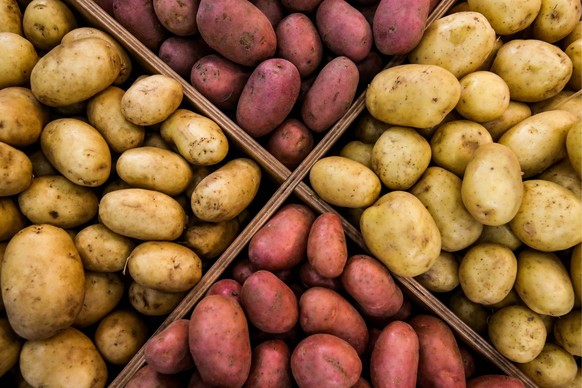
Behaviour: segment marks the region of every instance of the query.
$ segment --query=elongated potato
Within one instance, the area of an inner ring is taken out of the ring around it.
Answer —
[[[140,313],[146,316],[161,316],[166,315],[173,311],[183,298],[187,292],[165,292],[142,286],[142,285],[134,281],[129,285],[128,296],[130,304]]]
[[[245,384],[249,386],[256,386],[290,388],[292,387],[292,377],[290,365],[291,351],[289,347],[283,340],[276,339],[262,342],[254,347],[252,351],[252,364],[248,379]]]
[[[76,234],[74,239],[76,247],[79,253],[85,269],[89,271],[108,272],[113,272],[122,271],[125,265],[127,258],[134,247],[134,242],[129,238],[125,237],[113,232],[102,224],[94,224],[86,227],[81,230]]]
[[[237,218],[232,220],[221,222],[195,222],[187,227],[183,235],[184,245],[193,250],[203,260],[214,259],[224,252],[236,237],[241,227],[241,221]]]
[[[331,212],[326,212],[317,217],[311,226],[309,233],[307,244],[307,257],[310,263],[318,273],[325,277],[334,278],[342,274],[345,265],[348,258],[348,253],[345,233],[341,222],[341,218],[336,214]]]
[[[286,16],[277,24],[276,29],[277,41],[279,56],[289,61],[295,65],[300,73],[301,77],[306,77],[312,74],[317,68],[321,62],[323,54],[323,46],[318,32],[315,26],[309,17],[303,13],[295,12]]]

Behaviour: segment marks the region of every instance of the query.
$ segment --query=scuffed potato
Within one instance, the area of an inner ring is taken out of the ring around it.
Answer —
[[[113,232],[102,224],[94,224],[88,226],[76,233],[74,241],[83,263],[84,268],[89,271],[108,272],[116,272],[124,269],[127,258],[134,247],[134,242],[129,238]]]

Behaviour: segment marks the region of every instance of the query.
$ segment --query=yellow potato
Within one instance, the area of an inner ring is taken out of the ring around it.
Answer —
[[[502,354],[510,360],[519,363],[525,363],[533,360],[539,355],[544,347],[547,336],[545,325],[540,316],[525,306],[517,305],[511,305],[497,310],[490,318],[488,324],[488,335],[494,347]]]
[[[120,153],[126,150],[140,146],[144,142],[145,134],[145,130],[143,126],[135,125],[127,120],[121,111],[121,99],[125,92],[124,90],[116,86],[110,86],[87,101],[86,111],[88,122],[101,133],[112,151]]]
[[[27,84],[30,78],[31,73],[38,60],[38,56],[33,45],[26,39],[20,35],[12,32],[0,32],[0,49],[3,54],[0,63],[0,88],[12,86],[19,86]]]
[[[18,336],[11,327],[7,318],[1,316],[0,321],[0,377],[5,375],[10,369],[18,363],[19,357],[23,342],[23,339]]]
[[[467,298],[476,303],[487,305],[495,304],[501,301],[508,295],[514,284],[517,272],[517,259],[510,249],[502,245],[490,243],[475,244],[464,255],[459,266],[459,278],[460,284]]]
[[[582,15],[582,7],[579,0],[542,0],[540,9],[532,25],[532,38],[539,39],[550,43],[554,43],[564,38],[574,30]]]
[[[99,216],[102,223],[110,230],[123,236],[143,240],[176,240],[182,233],[186,224],[186,214],[181,205],[174,199],[166,194],[151,190],[134,188],[111,191],[102,197],[99,204]]]
[[[486,59],[494,48],[496,40],[496,33],[485,16],[477,12],[465,11],[451,14],[436,20],[425,29],[422,39],[416,47],[408,56],[410,62],[414,64],[436,65],[448,70],[456,77],[460,79],[465,75],[477,70]]]
[[[165,315],[174,310],[186,294],[185,292],[164,292],[145,287],[136,282],[132,282],[129,288],[128,297],[131,305],[140,313],[147,316],[160,316]]]
[[[170,145],[174,146],[181,155],[189,162],[195,165],[200,165],[207,166],[216,164],[222,161],[227,155],[229,148],[228,140],[222,130],[217,123],[206,117],[186,109],[178,109],[166,120],[162,123],[160,131],[163,139]]]
[[[123,271],[128,257],[134,247],[134,242],[129,238],[125,237],[113,232],[102,224],[93,224],[84,228],[77,233],[74,240],[85,269],[89,271],[110,272]]]
[[[340,151],[339,156],[345,157],[361,163],[367,167],[371,169],[371,160],[372,156],[373,144],[367,143],[357,140],[353,140],[344,145]]]
[[[106,385],[108,372],[105,362],[92,341],[80,331],[74,328],[69,328],[48,339],[28,341],[23,344],[19,365],[22,375],[27,383],[33,386],[69,386],[73,381],[75,387],[83,388],[102,387]]]
[[[553,329],[554,338],[556,339],[557,344],[563,347],[568,352],[574,356],[582,357],[582,314],[580,310],[574,310],[556,320]]]
[[[481,234],[483,227],[466,209],[461,199],[461,179],[451,172],[439,167],[433,166],[427,169],[419,181],[409,191],[422,202],[431,215],[439,229],[441,236],[441,246],[444,251],[455,252],[466,248],[476,241]]]
[[[567,154],[570,161],[574,169],[578,174],[582,174],[582,121],[578,120],[569,130],[566,139],[566,144]]]
[[[201,220],[209,222],[219,222],[232,220],[244,211],[251,203],[257,194],[261,180],[261,170],[257,163],[248,158],[237,158],[229,161],[202,179],[194,189],[191,196],[191,207],[195,216]]]
[[[564,158],[563,160],[549,167],[535,178],[538,179],[547,180],[558,184],[566,188],[575,194],[575,197],[582,198],[582,182],[580,174],[574,170],[574,169],[568,158]]]
[[[18,203],[23,214],[32,222],[38,224],[49,224],[65,228],[73,228],[81,225],[91,220],[97,215],[98,199],[96,193],[89,188],[77,185],[60,175],[35,177],[30,186],[18,195]]]
[[[2,265],[1,281],[2,287],[2,296],[8,318],[13,329],[21,337],[32,340],[49,338],[71,325],[82,307],[85,281],[82,263],[70,235],[63,229],[48,225],[32,225],[23,229],[12,238],[7,246]]]
[[[32,179],[32,163],[25,153],[5,143],[0,142],[0,176],[2,176],[2,180],[0,182],[0,196],[8,196],[15,195],[23,191],[30,186]]]
[[[461,87],[457,79],[451,72],[440,66],[429,64],[406,64],[389,68],[381,71],[373,78],[367,89],[365,97],[366,108],[375,119],[393,125],[418,128],[428,128],[433,127],[441,123],[447,114],[452,111],[459,101],[461,91]]]
[[[452,312],[477,333],[481,334],[486,333],[487,329],[488,320],[490,313],[483,305],[473,302],[464,295],[463,291],[459,288],[449,298],[447,305]]]
[[[7,241],[21,229],[27,225],[27,220],[21,212],[14,198],[12,197],[0,197],[0,241]]]
[[[582,241],[582,206],[581,199],[576,197],[571,191],[553,182],[542,180],[528,180],[523,183],[524,190],[522,202],[516,215],[509,223],[512,230],[518,238],[533,249],[549,252],[566,249],[574,246]]]
[[[370,169],[360,163],[344,157],[338,156],[329,156],[321,159],[316,162],[311,169],[309,174],[309,178],[311,185],[316,193],[325,201],[332,205],[350,208],[366,207],[371,205],[378,197],[380,193],[382,184],[377,175]]]
[[[541,7],[542,0],[497,0],[493,1],[489,0],[467,0],[470,11],[478,12],[484,15],[490,23],[492,27],[498,35],[510,35],[526,29],[535,19]]]
[[[22,24],[22,13],[16,0],[0,0],[0,32],[11,32],[19,35],[23,35]]]
[[[555,96],[545,100],[536,103],[530,104],[531,112],[535,114],[550,110],[565,110],[576,116],[577,121],[582,121],[582,94],[578,94],[571,90],[567,89],[564,89]]]
[[[97,327],[95,334],[95,345],[105,360],[110,363],[116,365],[126,365],[131,359],[145,343],[148,338],[148,328],[142,317],[130,310],[118,310],[112,312],[102,319]]]
[[[572,74],[572,62],[566,53],[556,46],[541,40],[531,39],[515,39],[507,42],[500,48],[495,59],[492,64],[490,70],[500,76],[509,87],[511,99],[523,102],[538,102],[555,96],[565,87]]]
[[[73,13],[69,7],[63,2],[59,0],[32,0],[26,7],[23,14],[23,28],[24,36],[38,49],[44,51],[48,51],[59,44],[63,36],[71,30],[77,27],[77,22]]]
[[[526,305],[536,313],[553,316],[561,316],[566,314],[571,311],[574,305],[574,292],[571,280],[565,267],[554,253],[546,252],[541,252],[530,249],[526,249],[518,254],[518,264],[517,275],[515,283],[515,290]]]
[[[577,40],[572,43],[565,49],[565,53],[568,55],[572,62],[573,71],[570,79],[568,82],[568,86],[573,89],[577,91],[581,89],[582,85],[582,38]]]
[[[147,133],[146,133],[144,141],[142,145],[145,146],[155,147],[168,150],[172,150],[172,146],[165,141],[159,132],[149,132]]]
[[[50,163],[47,159],[42,150],[38,149],[28,155],[29,158],[32,164],[32,172],[35,177],[50,175],[58,175],[59,173]]]
[[[562,387],[573,382],[575,380],[578,370],[578,366],[574,357],[563,349],[555,344],[548,342],[544,347],[542,351],[535,359],[525,363],[516,365],[525,374],[536,384],[541,388],[545,388]]]
[[[240,229],[241,223],[238,217],[229,221],[220,222],[216,223],[212,222],[194,222],[186,228],[183,237],[184,241],[184,245],[191,249],[203,260],[214,259],[224,252],[236,237]]]
[[[38,139],[44,126],[48,121],[49,117],[47,108],[38,102],[29,89],[21,87],[8,87],[0,90],[0,117],[2,117],[3,126],[0,130],[0,140],[15,147],[27,146],[35,143]]]
[[[509,222],[519,210],[523,195],[523,187],[519,162],[515,154],[510,148],[498,143],[491,143],[480,146],[474,153],[473,157],[467,165],[461,187],[462,200],[468,212],[478,221],[485,225],[498,226]]]
[[[489,131],[493,141],[497,141],[506,131],[526,118],[532,115],[531,109],[528,104],[515,101],[510,101],[508,107],[501,116],[493,120],[479,123],[482,125]]]
[[[375,257],[382,261],[395,275],[410,277],[417,276],[429,270],[439,256],[441,249],[441,238],[437,225],[421,201],[412,194],[404,191],[393,191],[384,195],[373,205],[367,208],[361,215],[360,224],[361,233],[365,243]]]
[[[453,254],[442,250],[434,263],[429,270],[420,275],[415,277],[418,282],[427,289],[432,292],[449,292],[459,285],[458,268],[459,264],[458,261]]]
[[[103,272],[85,271],[85,289],[83,305],[73,324],[75,327],[82,328],[88,327],[98,322],[115,308],[121,300],[124,294],[125,287],[121,272],[109,273]]]
[[[453,120],[439,126],[434,133],[430,140],[433,163],[450,171],[461,177],[463,176],[468,163],[471,160],[476,149],[485,144],[489,144],[493,142],[490,134],[481,124],[468,120]]]
[[[519,296],[515,290],[516,289],[512,289],[505,298],[501,301],[500,302],[489,305],[488,307],[496,310],[501,309],[508,306],[517,305],[523,305],[523,303],[519,297]],[[537,314],[541,319],[543,316],[539,314]],[[545,320],[544,323],[545,325]]]
[[[582,244],[578,244],[573,248],[571,255],[570,267],[569,268],[570,277],[574,289],[576,301],[575,304],[582,304]]]
[[[478,122],[489,121],[499,118],[506,110],[510,101],[510,94],[508,86],[503,79],[496,74],[489,71],[476,71],[466,75],[460,79],[461,89],[461,96],[458,103],[455,108],[464,118]]]
[[[121,100],[121,111],[127,120],[137,125],[144,126],[148,126],[160,123],[169,117],[181,104],[183,97],[183,89],[181,84],[177,80],[161,74],[154,74],[137,80],[127,89]]]
[[[5,251],[7,246],[7,242],[0,242],[0,277],[1,279],[2,265]],[[4,311],[4,303],[3,301],[1,291],[0,293],[0,311]],[[0,374],[1,376],[1,372]]]
[[[519,239],[513,232],[509,226],[509,224],[505,224],[501,225],[495,226],[484,225],[482,232],[477,241],[479,243],[494,243],[506,246],[511,250],[514,251],[518,248],[523,244]]]
[[[379,120],[372,116],[368,110],[364,110],[360,116],[359,116],[354,125],[354,138],[364,143],[370,144],[374,144],[380,136],[390,125]]]
[[[576,23],[576,25],[572,31],[564,38],[559,42],[558,42],[561,48],[565,50],[570,44],[576,40],[581,39],[582,37],[582,20],[581,20]]]

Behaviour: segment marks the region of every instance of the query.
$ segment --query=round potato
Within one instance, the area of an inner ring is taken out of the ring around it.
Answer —
[[[360,221],[361,232],[365,243],[375,257],[382,261],[395,275],[411,277],[417,276],[429,270],[439,256],[441,248],[441,237],[437,225],[421,201],[412,194],[404,191],[393,191],[384,195],[373,205],[369,207],[362,213]]]
[[[449,298],[447,305],[452,312],[477,333],[482,334],[487,333],[488,321],[490,314],[489,310],[482,305],[474,302],[467,298],[461,289],[457,289]]]
[[[101,387],[106,385],[108,373],[106,364],[91,339],[77,329],[70,327],[48,339],[42,340],[33,340],[25,342],[21,351],[19,367],[25,381],[32,386],[48,385],[53,386],[65,386],[74,381],[75,386],[81,388]]]
[[[564,38],[574,30],[582,15],[582,6],[578,0],[542,0],[541,7],[532,25],[532,38],[542,40],[551,43],[557,42]]]
[[[21,350],[24,341],[13,331],[7,318],[0,318],[0,376],[5,375],[12,367],[18,363]]]
[[[333,205],[350,208],[366,207],[371,205],[378,197],[380,193],[382,184],[379,178],[373,171],[362,164],[353,160],[339,156],[329,156],[321,159],[316,162],[311,169],[309,174],[309,178],[311,185],[316,193],[325,201]]]
[[[517,274],[515,282],[515,290],[526,305],[532,310],[539,314],[554,316],[561,316],[566,314],[571,311],[574,305],[574,292],[570,277],[565,267],[554,253],[534,251],[530,249],[522,250],[518,255]]]
[[[128,298],[131,305],[140,313],[147,316],[161,316],[166,315],[173,311],[184,297],[187,293],[183,292],[165,292],[156,290],[142,286],[136,282],[132,282],[129,287],[128,294]]]
[[[24,85],[29,81],[31,72],[38,60],[38,55],[32,43],[20,35],[12,32],[0,32],[0,49],[4,54],[0,66],[0,88],[15,86]]]
[[[24,36],[38,49],[42,51],[48,51],[58,45],[65,34],[78,26],[75,16],[69,7],[63,2],[59,0],[31,0],[25,8],[23,15],[23,28]]]
[[[526,363],[536,358],[541,352],[544,347],[547,336],[545,325],[541,318],[527,307],[518,305],[513,305],[502,308],[495,312],[489,320],[488,327],[489,338],[496,349],[510,360],[519,363]]]
[[[102,224],[94,224],[86,227],[79,231],[75,236],[74,240],[85,269],[89,271],[108,272],[113,272],[122,271],[125,266],[127,258],[135,246],[133,242],[130,238],[125,237],[113,232]]]
[[[510,100],[507,108],[501,116],[492,120],[480,123],[482,125],[489,131],[493,141],[497,141],[506,131],[523,120],[531,116],[532,112],[528,104]]]
[[[110,313],[101,320],[95,332],[95,345],[105,360],[110,363],[116,365],[126,365],[131,359],[144,344],[148,338],[148,328],[144,320],[139,315],[132,311],[128,310],[118,310]]]
[[[361,141],[357,140],[353,140],[344,145],[340,151],[339,156],[354,160],[361,163],[367,167],[371,169],[371,160],[372,156],[373,144],[365,143]]]
[[[2,176],[2,180],[0,182],[0,196],[9,196],[18,194],[28,188],[32,182],[32,163],[25,153],[5,143],[0,142],[0,176]]]
[[[161,74],[155,74],[140,78],[133,83],[126,91],[121,100],[121,111],[126,119],[134,124],[142,126],[148,126],[160,123],[166,119],[179,108],[183,98],[183,89],[181,84],[177,80]]]
[[[219,222],[195,222],[187,227],[183,235],[184,245],[191,249],[203,260],[207,260],[216,258],[225,251],[236,237],[241,227],[241,221],[238,217],[229,221]]]
[[[82,328],[90,326],[98,322],[115,308],[123,297],[125,286],[120,272],[112,273],[85,271],[85,290],[83,306],[72,325]]]
[[[496,74],[489,71],[476,71],[466,75],[460,79],[461,89],[461,96],[459,101],[455,108],[464,118],[478,122],[493,120],[499,117],[504,113],[508,106],[510,101],[510,94],[508,86],[502,78]]]
[[[420,275],[415,277],[418,282],[429,291],[438,293],[451,291],[459,285],[459,280],[458,271],[459,263],[452,253],[443,250],[439,255],[429,270]]]
[[[578,371],[578,366],[574,357],[559,346],[549,342],[543,348],[541,352],[535,359],[525,363],[518,364],[518,368],[528,376],[535,383],[541,388],[562,387],[574,381]]]
[[[572,166],[580,176],[582,173],[582,121],[578,120],[569,130],[566,138],[566,142],[567,154]]]
[[[431,148],[427,140],[423,137],[413,128],[399,127],[390,127],[382,133],[378,140],[374,144],[370,162],[372,170],[377,174],[384,185],[392,190],[405,190],[409,188],[417,181],[427,168],[431,160]]]
[[[13,197],[0,197],[0,241],[6,241],[12,238],[16,233],[27,225],[27,220],[20,210],[18,205]]]
[[[582,201],[569,190],[553,182],[541,180],[528,180],[523,183],[523,198],[515,217],[508,223],[518,238],[533,249],[549,252],[566,249],[574,246],[582,241],[580,233],[582,229]]]
[[[3,124],[0,130],[0,141],[4,142],[15,147],[19,147],[31,145],[39,139],[42,129],[49,119],[48,109],[37,100],[30,89],[22,87],[7,87],[0,90],[0,116]]]
[[[486,0],[467,0],[468,6],[471,11],[478,12],[484,15],[490,23],[492,27],[498,35],[511,35],[523,30],[533,23],[540,10],[541,6],[542,0],[498,0],[494,1]]]
[[[0,3],[0,9],[2,9],[2,12],[0,12],[0,32],[11,32],[19,35],[23,35],[22,24],[22,13],[18,3],[16,0],[2,0]]]
[[[579,309],[578,310],[574,310],[567,314],[557,319],[553,327],[553,332],[556,342],[572,355],[578,357],[582,356],[582,315]]]

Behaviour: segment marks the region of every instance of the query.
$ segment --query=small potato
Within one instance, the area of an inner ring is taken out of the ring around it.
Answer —
[[[578,198],[582,198],[582,182],[581,180],[582,176],[577,172],[574,169],[568,158],[565,158],[551,166],[536,177],[540,179],[550,181],[558,184],[566,188],[575,194]]]
[[[368,86],[365,98],[366,108],[374,118],[386,123],[399,126],[405,126],[417,128],[429,128],[440,124],[447,114],[451,112],[458,103],[461,92],[461,87],[456,77],[449,71],[439,66],[433,65],[405,64],[383,70],[374,77]]]
[[[291,352],[289,346],[282,340],[276,339],[262,342],[254,347],[252,351],[252,363],[250,373],[245,385],[250,386],[256,386],[288,388],[292,388],[292,377],[290,365]]]
[[[582,354],[582,316],[579,309],[578,310],[574,310],[556,320],[553,329],[554,337],[558,345],[562,346],[565,350],[574,356],[580,357]]]
[[[143,351],[145,362],[159,373],[166,374],[176,374],[192,368],[194,364],[192,357],[189,350],[188,341],[189,319],[177,319],[165,327],[162,331],[158,332],[151,337],[146,344]]]
[[[0,197],[0,241],[6,241],[12,238],[15,234],[26,226],[28,222],[24,215],[22,213],[16,201],[13,197]]]
[[[117,310],[110,313],[102,319],[96,329],[94,342],[97,348],[105,360],[110,363],[116,365],[126,365],[131,359],[144,344],[148,338],[148,329],[146,324],[142,317],[130,310]]]
[[[164,292],[141,286],[136,282],[132,282],[129,287],[128,294],[128,298],[131,305],[140,313],[146,316],[162,316],[168,314],[174,310],[186,294],[185,292]]]
[[[533,249],[549,252],[566,249],[574,246],[582,241],[580,233],[582,226],[582,202],[569,190],[553,182],[541,180],[528,180],[523,183],[524,190],[522,202],[515,216],[509,223],[512,230],[518,238]]]
[[[568,86],[575,90],[580,90],[582,86],[582,74],[581,76],[582,68],[582,39],[578,39],[567,47],[565,50],[565,52],[570,58],[572,62],[573,70],[570,80],[568,82]]]
[[[510,101],[510,95],[509,88],[504,80],[496,74],[488,71],[476,71],[466,75],[460,79],[461,89],[461,96],[459,101],[455,108],[464,118],[478,122],[489,121],[498,118],[504,113],[508,106]]]
[[[383,122],[377,119],[366,109],[362,113],[356,120],[354,124],[354,137],[355,139],[367,144],[374,144],[380,136],[390,125]]]
[[[156,191],[134,188],[129,188],[109,192],[101,198],[99,205],[99,216],[102,223],[110,230],[123,236],[144,240],[175,240],[182,234],[186,224],[186,213],[180,204],[170,196]]]
[[[100,186],[109,178],[112,163],[110,150],[105,140],[95,128],[80,119],[68,118],[52,120],[43,129],[40,140],[42,150],[46,157],[57,170],[72,182],[78,185],[92,187]]]
[[[302,78],[309,76],[317,69],[321,62],[323,54],[323,45],[319,33],[314,24],[306,14],[298,12],[294,12],[283,18],[277,25],[276,30],[278,50],[278,55],[294,64],[297,68]]]
[[[560,387],[565,386],[575,380],[579,368],[574,357],[559,346],[552,343],[547,343],[539,355],[534,359],[526,363],[518,364],[518,368],[530,378],[535,383],[542,388]]]
[[[533,23],[541,8],[542,0],[522,0],[518,1],[512,0],[498,0],[494,2],[485,0],[467,0],[468,6],[471,11],[478,12],[484,15],[490,23],[492,27],[498,35],[511,35],[523,30]],[[506,11],[511,8],[511,12]]]
[[[580,175],[582,174],[582,123],[579,119],[569,130],[566,139],[567,156],[576,172]]]
[[[519,379],[515,377],[504,375],[489,374],[487,375],[482,375],[472,378],[467,381],[467,388],[486,388],[490,387],[507,388],[524,388],[525,386],[523,382]]]
[[[113,152],[121,153],[126,150],[140,146],[144,142],[145,134],[145,129],[141,126],[129,122],[121,112],[121,100],[125,92],[124,90],[116,86],[111,86],[89,99],[87,103],[86,112],[89,124],[99,131]]]
[[[49,120],[49,116],[47,107],[41,104],[32,93],[30,89],[22,87],[7,87],[0,90],[0,115],[2,118],[3,125],[0,131],[0,141],[16,147],[28,146],[34,143],[39,139],[42,129]]]
[[[540,9],[535,19],[532,24],[532,37],[550,43],[554,43],[559,41],[564,38],[574,30],[582,15],[582,7],[579,1],[575,0],[542,0]]]
[[[159,49],[158,56],[173,70],[180,76],[185,79],[189,79],[192,73],[193,67],[199,59],[210,54],[211,50],[201,37],[190,37],[170,36],[163,41]]]
[[[32,43],[20,35],[12,32],[0,32],[0,49],[5,53],[0,64],[0,88],[24,85],[28,83],[32,71],[38,60],[38,56]]]
[[[198,30],[196,22],[196,16],[199,5],[199,0],[175,1],[153,0],[153,8],[160,23],[171,33],[178,36],[190,36],[198,33]]]
[[[124,117],[133,124],[143,126],[148,126],[160,123],[166,119],[177,110],[181,103],[183,98],[183,91],[182,86],[177,80],[161,74],[153,74],[137,80],[127,89],[121,100],[121,111]]]
[[[459,280],[458,271],[459,263],[452,253],[442,251],[434,263],[429,270],[420,275],[415,278],[421,285],[430,291],[438,293],[451,291],[459,285]]]
[[[53,386],[64,386],[74,381],[75,386],[88,388],[105,386],[107,382],[108,372],[105,361],[89,337],[77,329],[70,327],[47,339],[26,341],[22,348],[19,365],[24,380],[32,386],[48,385]]]
[[[500,117],[492,120],[479,123],[482,125],[489,131],[493,141],[497,141],[506,131],[523,120],[531,116],[532,112],[528,104],[510,100],[508,107]]]
[[[229,161],[205,177],[194,189],[191,196],[191,207],[195,216],[204,221],[211,222],[219,222],[231,220],[241,214],[251,203],[257,194],[261,180],[262,173],[258,164],[249,158],[236,158]]]
[[[240,294],[242,286],[237,280],[229,278],[224,278],[217,281],[210,286],[206,292],[205,295],[219,294],[231,297],[240,303]]]
[[[304,261],[299,267],[299,272],[298,274],[301,285],[306,288],[319,287],[323,287],[331,289],[335,291],[341,292],[343,287],[339,278],[327,278],[322,276],[318,273],[315,270],[308,261]]]
[[[506,83],[509,88],[512,100],[523,102],[538,102],[555,96],[565,87],[572,74],[572,62],[566,53],[556,46],[540,40],[532,39],[515,39],[507,42],[500,48],[491,66],[490,71],[500,76]]]
[[[153,1],[135,0],[126,0],[120,1],[116,0],[112,0],[112,11],[111,15],[126,29],[150,50],[156,53],[162,41],[168,36],[168,32],[160,22],[156,15],[155,10],[153,5]]]
[[[124,294],[125,287],[121,273],[110,273],[89,271],[85,271],[85,291],[83,305],[81,310],[75,319],[73,325],[79,328],[83,328],[88,327],[98,322],[115,308],[121,300]]]
[[[494,243],[506,246],[511,250],[514,251],[522,245],[523,245],[522,241],[519,239],[511,229],[508,224],[505,224],[497,226],[492,226],[484,225],[482,232],[477,241],[479,243]]]
[[[74,241],[82,261],[85,269],[89,271],[108,272],[113,272],[122,271],[125,266],[127,258],[134,247],[134,242],[129,238],[125,237],[113,232],[102,224],[94,224],[86,227],[79,231],[75,236]]]
[[[0,32],[11,32],[23,36],[22,23],[22,12],[17,1],[15,0],[2,0],[0,3],[1,10],[0,15]]]
[[[317,217],[311,226],[307,242],[307,259],[317,272],[324,277],[333,278],[341,275],[348,258],[348,251],[345,233],[343,229],[342,220],[338,214],[330,212],[326,212]]]
[[[236,218],[232,220],[217,223],[213,222],[197,222],[188,226],[184,232],[183,239],[183,244],[191,249],[203,260],[207,260],[216,258],[222,254],[234,240],[237,236],[241,228],[241,224],[240,219]]]
[[[77,27],[77,22],[74,14],[67,4],[59,0],[32,0],[25,8],[22,19],[24,36],[39,50],[44,51],[48,51],[56,46],[60,43],[63,36],[71,30]]]
[[[190,164],[205,166],[214,165],[222,161],[227,155],[229,148],[228,140],[221,128],[211,119],[196,113],[187,109],[177,109],[162,123],[160,131],[163,138],[169,144],[175,147],[180,155],[186,159]]]
[[[265,147],[270,153],[284,165],[291,170],[295,169],[301,163],[314,147],[314,139],[313,132],[306,127],[300,120],[291,118],[286,120],[271,132]]]
[[[340,151],[339,156],[345,157],[356,161],[361,163],[367,167],[371,169],[371,160],[372,156],[373,144],[369,144],[358,140],[353,140],[344,145]]]
[[[21,338],[13,331],[7,318],[2,317],[0,320],[0,377],[5,375],[10,369],[18,363],[21,350],[24,340]]]
[[[28,188],[32,182],[32,163],[25,153],[5,143],[0,142],[0,175],[2,176],[2,180],[0,183],[0,196],[9,196],[18,194]]]
[[[23,214],[32,222],[38,224],[49,224],[65,228],[73,228],[81,225],[91,220],[97,215],[98,207],[98,199],[95,193],[89,188],[77,185],[60,175],[44,176],[33,179],[32,184],[24,191],[18,195],[18,203]]]
[[[467,298],[462,289],[458,288],[455,292],[453,292],[448,301],[447,306],[455,315],[477,333],[482,334],[487,333],[488,321],[490,314],[489,310],[481,304],[474,302]]]
[[[380,193],[382,184],[377,175],[370,169],[358,162],[341,156],[329,156],[319,159],[312,167],[309,174],[309,180],[316,193],[325,201],[332,205],[351,208],[357,208],[369,206],[376,201]]]
[[[322,333],[316,333],[308,336],[298,343],[294,349],[291,356],[291,371],[296,382],[301,386],[331,386],[352,387],[358,380],[362,371],[362,362],[353,348],[348,342],[334,335]]]

